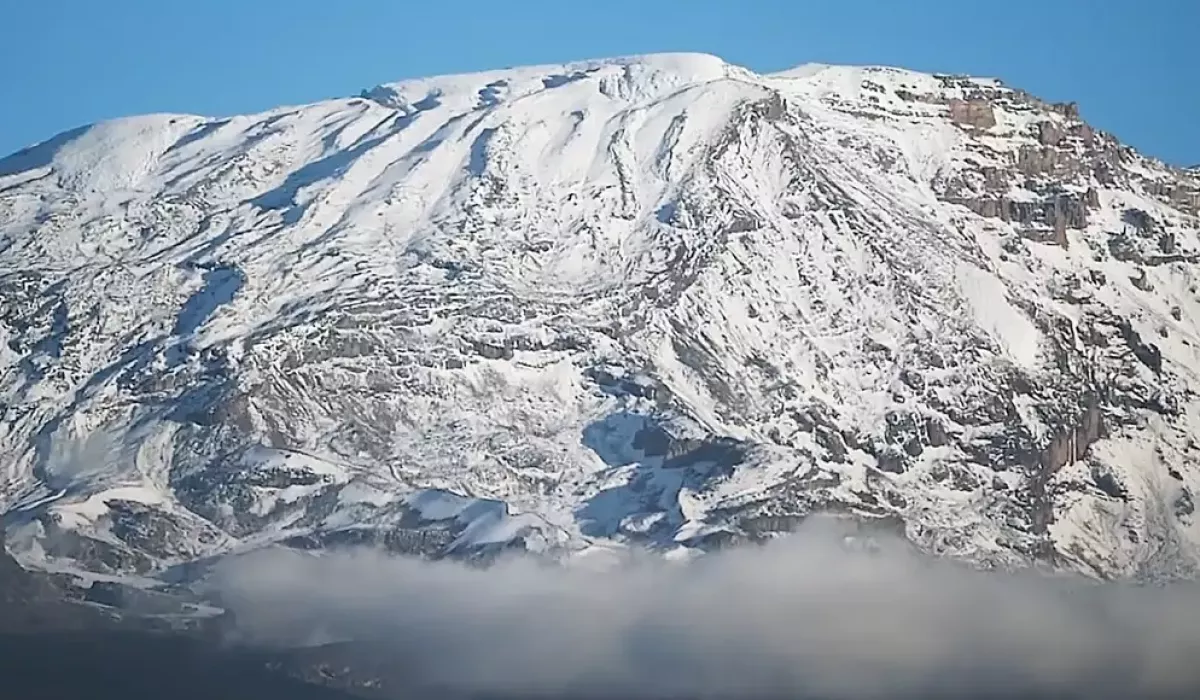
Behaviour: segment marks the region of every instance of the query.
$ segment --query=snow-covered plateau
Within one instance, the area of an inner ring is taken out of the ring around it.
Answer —
[[[485,557],[514,548],[567,559],[645,547],[673,557],[774,537],[814,513],[836,513],[903,534],[920,549],[990,567],[1046,566],[1105,579],[1194,577],[1199,559],[1200,421],[1200,174],[1145,157],[1082,121],[1075,104],[1050,104],[993,79],[817,64],[763,76],[703,54],[666,54],[405,81],[314,104],[222,119],[172,114],[127,118],[77,129],[0,160],[0,501],[9,549],[26,564],[109,577],[177,577],[213,558],[277,543],[314,549],[361,542],[425,556]]]

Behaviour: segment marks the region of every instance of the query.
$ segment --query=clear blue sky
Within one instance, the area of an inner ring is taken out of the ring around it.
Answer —
[[[659,51],[703,51],[761,72],[807,62],[896,65],[921,70],[992,75],[1048,99],[1079,101],[1085,118],[1145,152],[1178,164],[1200,163],[1200,0],[749,0],[275,0],[0,0],[0,156],[73,127],[110,117],[162,111],[223,115],[352,94],[381,82],[423,75]]]

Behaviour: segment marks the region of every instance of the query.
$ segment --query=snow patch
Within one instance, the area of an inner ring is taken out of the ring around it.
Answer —
[[[965,264],[959,264],[956,271],[959,291],[967,303],[976,324],[994,340],[1009,359],[1026,368],[1036,368],[1039,363],[1040,351],[1040,333],[1031,320],[1008,300],[1008,290],[1005,284],[995,275],[979,268]]]

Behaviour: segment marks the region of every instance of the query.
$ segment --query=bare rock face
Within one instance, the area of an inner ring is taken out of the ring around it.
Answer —
[[[1053,103],[1048,106],[1050,110],[1071,120],[1078,120],[1080,116],[1078,104],[1074,102],[1066,102],[1064,103]]]
[[[349,99],[221,121],[180,115],[98,124],[0,162],[0,448],[7,456],[0,497],[14,554],[111,574],[184,577],[231,550],[268,543],[314,549],[363,544],[409,554],[485,561],[512,550],[561,559],[601,544],[699,552],[779,535],[814,513],[836,513],[903,534],[924,550],[998,568],[1046,564],[1103,578],[1190,577],[1200,559],[1192,503],[1200,484],[1193,424],[1200,406],[1198,175],[1145,158],[1082,120],[1075,104],[1050,104],[992,79],[817,65],[760,76],[707,56],[660,56],[397,83]]]
[[[1038,141],[1042,146],[1051,147],[1057,147],[1066,136],[1060,126],[1051,121],[1038,122]]]
[[[997,125],[992,106],[985,100],[972,99],[968,100],[952,99],[948,103],[950,118],[954,123],[980,129],[986,129]]]

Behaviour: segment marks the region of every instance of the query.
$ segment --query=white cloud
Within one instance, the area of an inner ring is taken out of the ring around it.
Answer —
[[[484,570],[455,563],[427,563],[364,551],[315,556],[287,551],[262,552],[227,562],[214,578],[244,632],[271,644],[301,644],[332,637],[370,642],[375,653],[394,655],[414,681],[464,691],[634,697],[762,697],[891,698],[945,692],[1086,692],[1088,697],[1141,697],[1200,688],[1200,599],[1195,588],[1149,589],[1057,579],[979,573],[914,556],[898,542],[884,542],[876,552],[849,551],[832,528],[813,524],[793,536],[765,546],[731,550],[685,563],[638,560],[603,571],[554,567],[519,558]]]

